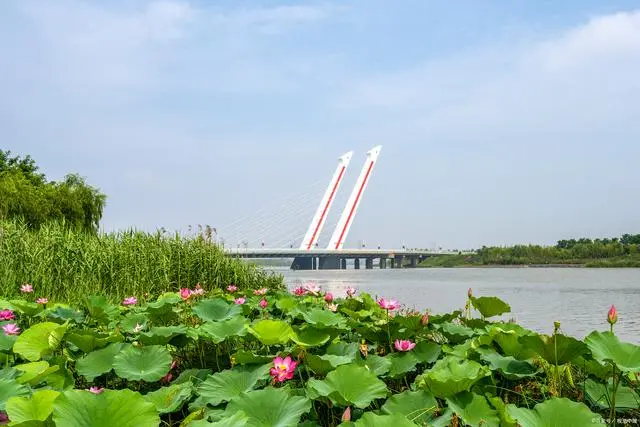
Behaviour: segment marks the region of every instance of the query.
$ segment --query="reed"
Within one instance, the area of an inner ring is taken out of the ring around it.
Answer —
[[[202,236],[189,238],[157,232],[149,233],[132,230],[113,233],[102,233],[96,234],[70,229],[58,223],[46,224],[36,231],[30,230],[23,223],[16,221],[1,221],[0,226],[0,297],[9,298],[18,296],[20,284],[29,283],[33,285],[38,296],[45,296],[54,301],[77,302],[89,295],[103,295],[114,302],[128,296],[141,296],[147,293],[154,295],[200,284],[205,288],[222,288],[233,282],[241,289],[246,288],[252,289],[262,287],[277,288],[283,286],[282,277],[262,270],[244,262],[227,256],[215,245]]]

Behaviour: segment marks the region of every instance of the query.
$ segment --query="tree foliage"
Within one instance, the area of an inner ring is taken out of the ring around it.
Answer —
[[[40,172],[34,160],[29,156],[22,158],[18,156],[12,156],[10,151],[0,150],[0,219],[21,219],[31,228],[36,229],[48,222],[53,221],[64,222],[68,227],[96,232],[98,228],[105,204],[106,196],[97,189],[87,184],[84,178],[76,174],[69,174],[60,182],[47,182],[45,175]]]

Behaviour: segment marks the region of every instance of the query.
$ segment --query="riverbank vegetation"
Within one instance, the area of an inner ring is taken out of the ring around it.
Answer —
[[[634,235],[626,234],[619,238],[610,238],[592,240],[587,238],[566,240],[561,240],[554,246],[524,245],[518,245],[510,247],[484,247],[471,254],[463,254],[430,258],[422,262],[419,266],[426,267],[493,266],[542,265],[557,265],[595,267],[640,267],[640,234]]]
[[[618,312],[601,313],[607,332],[594,331],[581,341],[565,335],[557,322],[549,335],[539,334],[512,323],[492,320],[511,310],[508,304],[494,297],[475,297],[469,290],[465,309],[443,314],[408,311],[392,299],[378,298],[348,288],[346,295],[333,295],[310,283],[291,292],[230,285],[227,290],[196,287],[145,299],[141,294],[127,296],[120,304],[111,304],[102,296],[92,296],[79,305],[48,302],[45,290],[27,284],[20,287],[24,297],[0,302],[0,420],[22,425],[79,427],[92,426],[144,427],[159,426],[351,426],[372,427],[441,426],[524,427],[610,425],[634,424],[640,417],[639,375],[640,371],[640,346],[619,341],[614,332]]]

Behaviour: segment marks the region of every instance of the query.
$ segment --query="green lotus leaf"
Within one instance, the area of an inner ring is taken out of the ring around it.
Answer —
[[[98,323],[104,325],[108,324],[110,320],[114,319],[119,315],[120,311],[118,307],[109,303],[103,295],[97,296],[89,296],[86,301],[86,308],[87,308],[89,317]]]
[[[350,357],[353,361],[359,352],[359,345],[354,342],[345,342],[344,341],[331,343],[326,350],[326,354]]]
[[[132,333],[138,333],[142,330],[146,329],[150,321],[148,315],[144,313],[134,313],[128,313],[119,323],[120,329],[125,332]]]
[[[53,410],[53,403],[60,394],[60,392],[51,390],[36,390],[31,397],[11,397],[6,403],[6,411],[12,423],[19,423],[31,421],[45,421],[51,414]]]
[[[59,370],[59,365],[50,366],[46,361],[40,361],[38,362],[32,362],[24,364],[16,365],[15,368],[24,373],[17,378],[18,383],[27,384],[34,386],[43,380],[47,376]]]
[[[533,350],[541,357],[549,363],[561,365],[572,361],[576,358],[588,352],[588,348],[583,342],[571,337],[559,334],[550,336],[544,335],[527,335],[519,338],[519,342],[523,344],[524,346]]]
[[[0,411],[4,411],[6,403],[9,399],[15,396],[21,396],[29,394],[29,388],[19,383],[14,379],[4,378],[0,378]]]
[[[486,328],[490,336],[498,345],[502,351],[506,356],[511,356],[519,360],[523,360],[533,358],[536,354],[536,350],[529,348],[519,341],[519,338],[529,335],[536,335],[530,331],[527,330],[516,324],[508,323],[499,324],[489,325]]]
[[[416,386],[430,390],[436,397],[445,397],[452,396],[463,391],[467,391],[477,382],[481,379],[490,375],[490,370],[486,367],[474,361],[462,359],[452,356],[448,356],[437,361],[433,368],[416,378]]]
[[[174,311],[174,307],[178,302],[182,300],[178,294],[173,293],[162,294],[155,302],[149,302],[145,305],[142,308],[154,322],[168,322],[178,315]]]
[[[421,341],[416,343],[416,345],[411,352],[417,358],[420,363],[432,363],[436,361],[440,355],[442,350],[440,345],[434,342],[428,341]]]
[[[587,373],[599,379],[603,382],[610,378],[612,373],[612,369],[610,363],[602,363],[598,361],[591,358],[590,354],[588,359],[582,356],[575,359],[573,363],[582,369]]]
[[[362,417],[353,424],[358,427],[414,427],[417,425],[410,421],[404,416],[399,414],[385,415],[378,415],[372,412],[365,412]]]
[[[316,374],[322,375],[327,373],[339,366],[351,363],[355,360],[351,357],[328,354],[323,355],[307,354],[305,358],[305,365]]]
[[[509,356],[503,356],[490,349],[477,349],[476,351],[479,353],[482,360],[488,363],[492,370],[498,371],[506,378],[512,380],[516,380],[528,377],[535,376],[540,370],[528,362],[519,360]]]
[[[485,396],[487,399],[496,410],[500,419],[501,427],[518,427],[517,422],[511,417],[507,411],[507,406],[500,396],[493,396],[489,393],[485,393]]]
[[[289,323],[279,320],[272,320],[268,319],[258,321],[249,328],[249,332],[261,341],[264,345],[285,344],[290,341],[291,338],[294,333]]]
[[[396,414],[403,415],[407,419],[421,425],[428,425],[428,423],[433,417],[434,412],[438,409],[438,404],[434,396],[428,392],[423,390],[417,391],[407,391],[391,396],[380,409],[382,413],[391,415]]]
[[[41,304],[38,304],[33,302],[29,302],[22,300],[11,300],[10,302],[13,308],[12,309],[26,315],[26,316],[33,317],[37,315],[43,311],[45,307]]]
[[[223,402],[227,402],[243,393],[252,390],[258,382],[267,378],[272,364],[255,367],[238,367],[220,372],[211,375],[197,387],[196,393],[200,396],[200,400],[204,403],[212,406],[216,406]]]
[[[10,380],[17,379],[22,373],[14,367],[5,367],[7,368],[0,369],[0,379],[5,379]]]
[[[552,398],[536,405],[533,409],[519,408],[512,404],[507,405],[507,411],[510,416],[518,422],[521,427],[555,427],[559,426],[574,427],[579,427],[592,425],[602,417],[590,411],[588,407],[582,403],[574,402],[566,398]]]
[[[142,397],[144,397],[146,401],[153,403],[156,409],[160,414],[171,413],[180,409],[191,396],[193,391],[193,384],[190,382],[186,382],[181,384],[173,384],[167,387],[162,387],[155,391],[148,393]]]
[[[242,314],[242,309],[240,305],[227,303],[224,299],[218,298],[212,299],[205,299],[196,304],[193,308],[193,313],[195,314],[204,321],[216,322],[226,320]]]
[[[595,359],[601,362],[613,362],[619,369],[623,371],[640,372],[640,346],[620,341],[612,332],[600,332],[594,331],[585,338],[585,342]]]
[[[485,397],[471,392],[465,391],[445,399],[449,407],[455,413],[468,425],[472,427],[500,427],[500,420],[497,411],[490,406]]]
[[[17,336],[13,335],[6,335],[2,332],[0,335],[0,352],[6,352],[11,351],[14,345],[17,338]]]
[[[172,385],[187,383],[191,383],[191,384],[203,382],[211,373],[211,369],[187,369],[181,372],[179,376],[174,380],[173,379]]]
[[[458,415],[455,415],[451,408],[445,407],[440,415],[436,418],[432,419],[428,425],[430,427],[449,427],[452,425],[453,417]]]
[[[335,404],[343,406],[353,405],[360,408],[366,408],[373,400],[386,397],[388,391],[385,383],[376,377],[376,375],[364,367],[356,364],[340,365],[334,370],[328,374],[325,380],[310,379],[307,384],[307,390],[310,397],[315,395],[327,397]]]
[[[96,377],[108,372],[113,368],[114,358],[124,348],[130,346],[130,344],[117,343],[113,343],[102,349],[93,351],[81,359],[77,360],[76,367],[78,374],[84,376],[88,381],[92,381]]]
[[[77,347],[85,353],[89,353],[95,350],[103,347],[110,343],[117,342],[121,342],[123,339],[121,335],[114,335],[97,332],[90,330],[83,330],[70,333],[66,335],[65,339]]]
[[[365,359],[361,358],[357,358],[356,363],[361,366],[365,366],[366,368],[377,376],[381,376],[385,374],[389,371],[392,362],[387,357],[383,357],[373,354],[375,355],[368,355]]]
[[[13,351],[28,360],[33,362],[41,359],[42,357],[52,355],[54,350],[60,345],[67,329],[67,324],[61,325],[51,322],[37,323],[19,335],[13,347]]]
[[[247,415],[242,411],[237,411],[237,412],[218,421],[211,422],[206,420],[198,420],[190,422],[185,427],[244,427],[247,425],[248,419]]]
[[[140,333],[138,340],[146,345],[167,345],[175,338],[183,336],[187,333],[187,327],[182,325],[175,326],[153,327],[149,331]]]
[[[268,356],[270,355],[257,355],[251,352],[243,350],[239,350],[233,354],[231,358],[234,364],[244,365],[249,364],[263,364],[272,362],[276,355]]]
[[[117,375],[121,378],[129,380],[143,380],[149,382],[153,382],[159,380],[169,372],[172,359],[171,355],[165,347],[161,346],[151,346],[139,347],[129,346],[114,356],[113,367]]]
[[[46,317],[51,320],[56,321],[61,321],[57,323],[63,323],[66,321],[72,321],[75,323],[80,324],[84,322],[85,317],[83,312],[72,309],[70,308],[59,305],[51,309],[47,309],[46,313]]]
[[[302,328],[295,328],[292,336],[292,340],[297,344],[304,347],[315,347],[320,346],[328,342],[330,338],[330,334],[324,331],[317,329],[313,327],[306,327]]]
[[[411,352],[398,352],[392,353],[385,357],[391,362],[388,374],[388,376],[392,378],[396,378],[408,372],[415,371],[417,363],[419,362],[415,355]]]
[[[437,329],[452,343],[459,343],[463,342],[469,338],[473,337],[475,334],[474,330],[466,326],[448,322],[439,325],[437,325]]]
[[[496,297],[486,297],[471,297],[471,302],[474,308],[477,309],[484,318],[488,318],[510,312],[511,310],[509,304]]]
[[[247,417],[246,427],[296,427],[302,415],[308,412],[311,408],[311,403],[307,398],[298,396],[292,396],[288,394],[286,390],[269,387],[265,389],[246,393],[234,399],[227,405],[226,411],[230,416],[241,411],[245,413]]]
[[[320,329],[325,328],[331,328],[342,329],[346,327],[346,320],[340,315],[324,309],[316,308],[310,309],[312,310],[302,312],[303,318],[307,323]]]
[[[610,380],[607,385],[597,382],[590,378],[585,381],[585,387],[586,395],[590,401],[600,410],[609,409],[612,402],[613,390],[613,385]],[[632,389],[624,385],[620,384],[617,389],[616,394],[615,405],[616,409],[636,409],[640,408],[640,396]]]
[[[221,322],[206,322],[198,328],[199,335],[207,338],[217,344],[222,342],[231,337],[236,337],[245,336],[247,332],[248,323],[245,317],[241,316],[237,316]]]
[[[287,296],[282,296],[277,300],[275,305],[279,309],[284,312],[289,312],[294,309],[298,307],[298,301],[294,298],[292,296],[286,295]]]
[[[111,427],[115,426],[122,427],[157,427],[161,422],[154,405],[146,401],[139,393],[126,389],[122,390],[106,390],[99,394],[95,394],[84,390],[72,390],[64,392],[54,403],[53,420],[56,425],[67,427]]]

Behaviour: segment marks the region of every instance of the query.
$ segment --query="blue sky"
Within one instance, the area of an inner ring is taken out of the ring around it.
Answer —
[[[52,180],[77,171],[109,196],[102,224],[105,230],[133,227],[152,231],[159,227],[184,230],[190,224],[211,224],[229,241],[243,239],[280,245],[302,236],[341,153],[355,151],[348,175],[330,215],[329,225],[337,219],[369,148],[379,144],[384,147],[345,246],[367,245],[461,248],[520,243],[550,244],[562,238],[640,233],[638,190],[640,182],[640,4],[636,1],[402,1],[281,2],[271,1],[55,1],[8,0],[0,3],[0,147],[33,156]],[[326,227],[320,240],[326,244],[332,230]]]

